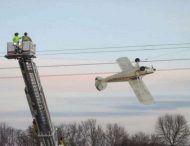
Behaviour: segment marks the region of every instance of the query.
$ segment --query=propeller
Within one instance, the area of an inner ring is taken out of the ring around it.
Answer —
[[[151,66],[154,71],[156,71],[156,70],[153,66],[152,64]]]

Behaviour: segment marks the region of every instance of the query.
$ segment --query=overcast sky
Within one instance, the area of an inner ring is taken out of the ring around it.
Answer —
[[[33,60],[38,66],[45,65],[86,63],[101,62],[114,62],[117,58],[126,56],[133,61],[137,56],[143,60],[186,58],[190,58],[190,1],[186,0],[132,0],[58,0],[34,0],[30,1],[22,0],[0,0],[0,56],[5,55],[7,42],[12,40],[14,33],[19,32],[21,36],[26,31],[37,46],[37,51],[47,51],[45,52],[37,52],[37,58]],[[135,132],[141,130],[147,132],[153,131],[155,122],[158,116],[168,113],[179,113],[184,115],[189,122],[190,120],[189,112],[190,98],[190,70],[181,70],[177,71],[160,71],[142,78],[154,97],[156,101],[155,105],[146,106],[139,103],[128,83],[117,83],[109,84],[106,90],[99,93],[94,86],[94,78],[97,76],[108,76],[102,74],[83,76],[47,77],[42,77],[41,79],[47,100],[52,119],[55,124],[74,122],[91,118],[97,119],[100,124],[115,123],[115,122],[124,126],[131,132]],[[0,122],[6,122],[15,127],[24,129],[31,124],[32,120],[25,94],[24,93],[24,83],[22,78],[17,78],[13,79],[0,79]],[[44,68],[39,68],[40,75],[57,74],[73,74],[95,72],[119,72],[120,68],[116,63],[111,65]],[[179,68],[186,68],[190,67],[190,61],[173,61],[169,62],[153,62],[143,63],[146,65],[153,65],[156,69]],[[8,69],[10,70],[0,69],[0,77],[11,76],[21,76],[20,69]],[[2,57],[0,59],[0,68],[7,67],[18,67],[17,60],[8,60]],[[132,47],[105,49],[93,49],[91,48],[117,47],[123,46],[142,46],[142,47]],[[173,49],[152,51],[143,49],[150,49],[171,48]],[[127,49],[142,49],[142,51],[122,51]],[[72,49],[84,49],[90,48],[88,51],[77,51]],[[145,45],[159,45],[166,44],[162,46],[155,46],[143,47]],[[84,53],[82,52],[93,52],[102,51],[106,51],[99,53]],[[182,44],[180,45],[165,45],[167,44]],[[46,50],[54,50],[54,52],[48,51]],[[66,50],[66,52],[59,52]]]

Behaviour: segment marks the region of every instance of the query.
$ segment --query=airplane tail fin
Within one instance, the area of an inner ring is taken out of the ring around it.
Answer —
[[[105,81],[104,82],[102,77],[96,77],[95,80],[95,85],[96,89],[100,91],[106,88],[107,87],[107,83]]]

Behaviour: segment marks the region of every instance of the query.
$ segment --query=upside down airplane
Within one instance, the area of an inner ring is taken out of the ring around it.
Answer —
[[[154,100],[148,89],[145,85],[142,79],[142,76],[154,73],[156,69],[152,67],[140,66],[139,65],[140,59],[138,58],[135,59],[136,64],[134,65],[132,65],[132,64],[127,57],[117,58],[117,63],[118,63],[122,71],[122,72],[106,77],[107,78],[97,77],[95,79],[95,83],[96,89],[100,91],[106,88],[107,84],[107,83],[114,82],[119,82],[128,81],[133,90],[137,97],[140,103],[148,105],[149,104],[153,104],[154,102]]]

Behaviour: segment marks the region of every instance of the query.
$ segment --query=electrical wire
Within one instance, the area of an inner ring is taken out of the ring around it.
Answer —
[[[101,62],[99,63],[92,63],[76,64],[66,64],[52,65],[48,65],[36,66],[39,68],[50,68],[61,67],[65,67],[80,66],[92,66],[97,65],[95,66],[102,65],[107,65],[116,64],[116,62]],[[180,61],[190,61],[190,58],[176,58],[174,59],[164,59],[160,60],[162,59],[156,60],[143,60],[140,62],[165,62]],[[0,70],[11,69],[17,69],[20,67],[1,67]]]
[[[166,46],[172,46],[176,45],[174,46],[185,45],[190,45],[190,43],[176,43],[172,44],[154,44],[138,45],[132,45],[116,46],[102,47],[98,47],[92,48],[94,47],[89,48],[73,49],[68,49],[60,50],[62,49],[54,50],[40,50],[36,52],[49,52],[62,51],[60,52],[65,51],[74,51],[89,50],[98,50],[107,49],[111,49],[126,48],[130,48],[145,47],[151,47]]]
[[[169,71],[182,70],[190,70],[190,67],[186,67],[188,68],[177,68],[165,69],[159,69],[155,71]]]
[[[146,58],[146,60],[148,60],[152,58],[160,58],[164,56],[170,55],[179,54],[190,51],[190,49],[189,48],[185,48],[183,50],[179,50],[170,52],[168,53],[169,52],[165,53],[164,53],[157,55]]]
[[[164,44],[153,44],[137,45],[130,45],[116,46],[100,47],[94,47],[96,48],[91,47],[89,48],[69,49],[65,49],[49,50],[38,50],[35,52],[56,52],[71,51],[77,51],[92,50],[96,50],[111,49],[126,48],[131,48],[146,47],[153,47],[168,46],[177,46],[186,45],[190,45],[190,43],[168,43]],[[4,53],[6,52],[0,52],[0,54]]]
[[[37,54],[39,55],[46,56],[59,55],[63,55],[63,54],[67,55],[82,54],[91,54],[106,53],[113,53],[122,52],[126,52],[141,51],[151,51],[166,50],[170,50],[179,49],[183,49],[185,48],[190,49],[190,45],[189,47],[180,47],[164,48],[158,48],[154,49],[150,48],[140,49],[130,49],[116,50],[112,50],[106,51],[108,50],[104,51],[99,51],[83,52],[71,52],[59,53],[43,54]]]
[[[55,74],[49,75],[51,74],[47,75],[40,75],[40,77],[56,77],[63,76],[61,77],[68,76],[81,76],[92,75],[105,74],[109,74],[118,73],[116,72],[93,72],[91,73],[80,73],[76,74],[78,73],[74,74]],[[158,69],[157,71],[161,72],[162,71],[170,71],[185,70],[190,70],[190,67],[186,67],[188,68],[178,68],[164,69]],[[22,76],[3,76],[5,77],[0,76],[0,79],[11,79],[18,78],[22,78]]]

